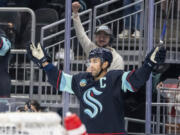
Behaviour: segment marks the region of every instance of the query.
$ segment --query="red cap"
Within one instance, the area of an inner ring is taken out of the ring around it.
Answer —
[[[79,128],[82,124],[80,119],[79,118],[76,114],[72,114],[70,115],[66,117],[65,117],[64,121],[65,127],[67,130],[71,130]]]

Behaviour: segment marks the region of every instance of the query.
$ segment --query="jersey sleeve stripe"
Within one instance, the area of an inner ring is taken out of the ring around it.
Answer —
[[[11,44],[9,40],[3,37],[1,37],[1,39],[3,42],[2,48],[0,50],[0,56],[5,56],[6,53],[10,50],[11,46]]]
[[[137,91],[132,85],[129,80],[131,75],[136,71],[134,70],[133,70],[128,74],[127,78],[127,82],[128,81],[133,91],[136,92]]]
[[[128,78],[131,73],[132,72],[124,72],[122,78],[122,89],[124,92],[131,91],[129,92],[134,92],[134,90],[131,84],[128,80]]]
[[[57,85],[56,90],[58,90],[59,89],[60,79],[61,74],[61,70],[59,70],[58,78],[57,81]]]

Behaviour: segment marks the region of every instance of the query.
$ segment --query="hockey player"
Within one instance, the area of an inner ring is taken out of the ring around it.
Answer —
[[[88,134],[102,134],[104,133],[114,135],[112,134],[120,135],[125,134],[124,121],[123,93],[130,92],[134,92],[137,90],[147,81],[154,66],[160,63],[163,63],[165,59],[166,51],[163,47],[158,47],[153,50],[148,54],[142,67],[136,70],[129,72],[125,72],[122,70],[114,70],[107,72],[107,70],[110,66],[112,61],[112,55],[111,51],[105,48],[97,48],[92,50],[89,54],[89,60],[90,72],[85,72],[74,75],[71,75],[59,70],[52,64],[48,62],[47,55],[45,51],[39,43],[37,47],[32,44],[28,48],[28,54],[31,60],[44,69],[48,77],[49,82],[58,90],[68,92],[76,95],[80,102],[80,118],[85,125],[87,129]]]
[[[11,86],[10,79],[8,72],[8,63],[10,52],[11,44],[7,37],[5,33],[1,28],[0,30],[0,98],[6,98],[10,97],[10,90]]]

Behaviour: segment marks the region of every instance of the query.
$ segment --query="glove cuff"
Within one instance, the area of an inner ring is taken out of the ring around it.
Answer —
[[[40,68],[43,68],[42,64],[46,62],[49,62],[50,64],[51,60],[49,56],[45,56],[41,59],[40,60],[38,64]]]
[[[154,72],[158,69],[160,64],[153,63],[151,60],[146,60],[144,63],[145,66],[147,66]]]
[[[153,68],[156,64],[152,62],[149,60],[146,64],[151,68]]]
[[[44,56],[41,60],[40,58],[41,65],[43,64],[41,63],[48,62],[47,58],[45,57]]]

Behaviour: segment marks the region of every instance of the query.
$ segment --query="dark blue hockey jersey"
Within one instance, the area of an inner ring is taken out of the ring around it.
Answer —
[[[62,71],[58,71],[51,63],[44,68],[48,76],[49,82],[57,89],[61,91],[65,91],[76,95],[80,102],[80,118],[85,125],[88,133],[99,134],[99,135],[104,133],[109,134],[125,134],[124,121],[123,93],[128,91],[133,92],[140,88],[148,79],[151,72],[151,70],[148,66],[144,65],[139,69],[135,71],[127,72],[120,70],[116,70],[110,71],[103,77],[99,81],[95,81],[90,73],[85,73],[87,72],[77,74],[72,76],[72,75],[67,74]]]
[[[5,97],[5,98],[10,97],[11,88],[11,84],[10,77],[8,71],[8,64],[10,53],[11,44],[9,40],[8,39],[4,37],[0,37],[0,89],[1,87],[0,92],[0,98]]]

